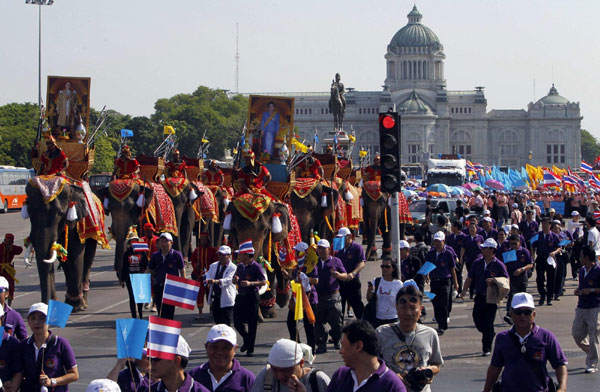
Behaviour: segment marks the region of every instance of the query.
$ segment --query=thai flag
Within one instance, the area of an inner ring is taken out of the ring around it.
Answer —
[[[564,175],[563,178],[562,178],[565,184],[576,186],[578,184],[576,180],[570,176],[568,175]]]
[[[572,178],[581,186],[585,186],[585,182],[584,181],[580,176],[576,174],[571,171],[570,166],[568,169],[568,175]]]
[[[136,252],[149,252],[149,248],[147,243],[142,241],[138,242],[133,242],[131,243],[133,251]]]
[[[561,184],[561,179],[549,170],[548,169],[544,169],[543,176],[544,186],[560,186]]]
[[[181,321],[170,320],[161,318],[154,316],[149,316],[149,326],[148,343],[147,347],[148,351],[148,357],[159,358],[167,360],[174,360],[182,325]]]
[[[184,278],[169,274],[167,274],[163,294],[163,303],[181,307],[190,310],[194,310],[197,298],[200,288],[200,283],[194,280]]]
[[[596,176],[592,174],[589,178],[589,185],[594,188],[596,189],[600,189],[600,181]]]
[[[471,162],[467,160],[466,163],[467,170],[475,172],[476,170],[472,162]]]
[[[484,166],[478,163],[472,163],[473,168],[476,170],[483,170],[484,168]]]
[[[592,175],[592,170],[593,168],[588,164],[584,161],[582,161],[580,167],[580,169],[584,172],[589,174]]]
[[[598,220],[596,221],[600,220],[600,211],[595,211],[593,214],[594,219]]]

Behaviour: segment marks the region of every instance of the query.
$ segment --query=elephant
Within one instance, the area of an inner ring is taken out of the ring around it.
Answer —
[[[319,182],[312,191],[304,198],[299,197],[293,190],[290,194],[290,200],[293,211],[297,218],[303,242],[310,243],[310,237],[312,232],[316,230],[324,238],[328,235],[324,234],[331,231],[326,230],[327,226],[324,216],[331,217],[333,211],[338,202],[339,196],[338,191]],[[322,207],[322,198],[325,194],[327,201],[327,207]]]
[[[214,221],[211,219],[204,219],[201,225],[200,230],[203,232],[208,232],[211,240],[211,245],[218,248],[222,243],[224,234],[223,223],[223,219],[225,215],[225,211],[229,203],[229,195],[223,188],[217,187],[215,188],[214,193],[217,205],[218,221]],[[206,189],[210,190],[214,186],[206,186]],[[200,234],[196,231],[193,231],[198,235]]]
[[[96,239],[88,239],[81,243],[78,231],[77,223],[86,217],[85,193],[82,187],[67,182],[55,198],[46,203],[40,189],[28,183],[26,187],[27,201],[27,210],[31,223],[30,240],[35,253],[38,272],[40,279],[41,301],[47,304],[50,299],[57,300],[54,263],[57,257],[56,250],[51,249],[55,242],[65,247],[65,234],[67,238],[66,250],[68,254],[65,261],[61,265],[65,275],[66,287],[66,298],[65,303],[72,305],[76,311],[87,309],[87,293],[89,289],[89,275],[96,251],[97,243]],[[69,211],[71,206],[75,208],[76,216],[71,216]]]
[[[367,239],[367,246],[366,259],[371,261],[371,256],[376,253],[375,240],[378,228],[381,232],[383,241],[382,250],[382,257],[391,253],[391,229],[389,225],[391,223],[390,218],[390,208],[388,202],[390,195],[382,192],[377,200],[373,200],[363,187],[363,218],[364,228]],[[387,228],[385,222],[385,214],[387,214],[388,222]]]
[[[123,257],[126,250],[126,238],[131,226],[139,224],[143,210],[149,207],[153,198],[153,189],[150,185],[146,186],[135,183],[129,195],[122,200],[116,199],[109,191],[108,187],[100,189],[98,192],[101,200],[104,200],[104,206],[106,213],[110,213],[112,217],[111,229],[112,235],[116,243],[114,266],[118,278],[122,280],[121,273]],[[138,207],[138,201],[144,208]]]
[[[174,236],[173,248],[181,252],[186,260],[191,256],[191,239],[196,217],[195,212],[192,206],[193,201],[199,196],[203,194],[193,182],[189,182],[180,192],[175,195],[169,191],[165,182],[162,184],[173,203],[178,230],[178,235]],[[192,189],[196,195],[193,200],[189,197]]]

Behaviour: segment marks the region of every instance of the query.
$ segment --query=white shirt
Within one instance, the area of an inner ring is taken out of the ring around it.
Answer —
[[[355,392],[367,383],[370,378],[375,374],[375,372],[373,373],[359,384],[358,383],[357,377],[355,371],[353,370],[351,370],[351,374],[353,381],[354,385],[353,388],[353,392]],[[384,373],[380,376],[382,376],[390,369],[386,369]]]
[[[379,285],[375,294],[377,297],[376,318],[382,320],[388,320],[397,318],[396,302],[395,301],[397,293],[402,287],[402,281],[398,279],[395,279],[391,281],[387,281],[381,277]],[[376,286],[374,279],[373,286]]]
[[[228,371],[218,382],[212,373],[209,367],[208,372],[210,376],[212,384],[212,390],[214,391],[225,381],[233,374],[233,370]]]
[[[600,255],[600,233],[595,226],[592,229],[588,230],[588,244],[591,242],[596,254],[596,255]]]

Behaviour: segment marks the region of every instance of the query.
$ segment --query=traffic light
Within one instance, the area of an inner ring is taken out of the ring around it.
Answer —
[[[391,193],[400,191],[401,180],[400,149],[400,119],[397,112],[390,112],[384,113],[380,113],[379,118],[379,135],[380,145],[381,167],[381,191]]]

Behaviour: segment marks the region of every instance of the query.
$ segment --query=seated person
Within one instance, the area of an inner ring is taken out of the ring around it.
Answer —
[[[41,162],[40,175],[62,175],[68,166],[68,159],[63,150],[56,145],[56,139],[51,135],[46,142],[46,150],[40,157]]]
[[[368,166],[365,171],[365,182],[372,181],[381,181],[381,160],[379,155],[376,155],[374,159],[373,165]]]
[[[113,175],[112,173],[113,179],[134,179],[139,178],[140,163],[136,159],[132,159],[130,147],[127,145],[122,145],[121,152],[119,158],[115,159],[114,166]]]
[[[250,151],[244,154],[245,164],[243,168],[237,170],[236,175],[236,179],[240,179],[244,181],[247,187],[252,191],[257,193],[261,193],[271,180],[271,176],[267,168],[259,162],[255,161],[255,157],[254,152]]]
[[[218,165],[215,160],[211,160],[209,164],[208,168],[202,175],[202,181],[205,185],[212,186],[217,186],[222,187],[224,184],[224,174]]]
[[[166,164],[167,168],[168,177],[179,178],[183,178],[187,179],[186,165],[185,161],[181,159],[179,150],[173,150],[173,159]]]
[[[297,177],[312,178],[319,180],[324,177],[324,171],[320,161],[316,158],[312,156],[308,156],[306,159],[299,163],[296,169]]]

